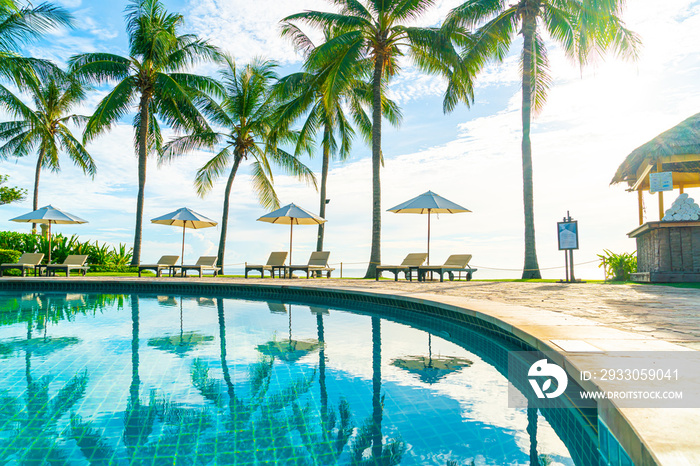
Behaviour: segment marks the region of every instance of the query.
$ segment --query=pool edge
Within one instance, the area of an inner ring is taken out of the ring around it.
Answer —
[[[105,288],[144,292],[163,290],[187,293],[246,290],[267,296],[271,294],[284,298],[312,295],[362,303],[392,300],[416,306],[440,309],[467,315],[490,325],[543,351],[553,352],[561,359],[556,362],[562,365],[573,378],[580,381],[580,362],[573,358],[577,353],[567,353],[550,341],[552,332],[578,334],[577,329],[596,327],[610,331],[610,327],[582,318],[567,318],[555,312],[496,302],[420,292],[399,293],[395,290],[376,290],[369,291],[348,286],[317,287],[306,282],[297,282],[292,284],[252,283],[238,279],[214,279],[192,280],[119,277],[111,278],[62,278],[7,277],[0,280],[0,291],[29,291],[29,287],[54,291],[98,291]],[[692,435],[699,409],[620,408],[608,400],[599,404],[598,415],[637,466],[661,465],[700,464],[700,451]],[[613,334],[625,341],[642,344],[659,340],[613,329]],[[664,350],[671,350],[670,344],[679,351],[688,351],[683,347],[665,342]],[[590,382],[588,388],[599,388]]]

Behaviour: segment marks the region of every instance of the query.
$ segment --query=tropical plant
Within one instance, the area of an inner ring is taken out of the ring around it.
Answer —
[[[47,60],[23,57],[19,53],[21,48],[30,42],[39,38],[48,31],[61,26],[73,26],[73,17],[65,9],[46,2],[33,6],[30,1],[25,5],[21,5],[15,0],[1,0],[0,5],[0,76],[16,85],[21,87],[30,82],[37,80],[37,76],[43,80],[56,71],[56,67]]]
[[[116,85],[99,104],[87,124],[84,136],[84,141],[90,141],[116,124],[136,103],[137,111],[133,121],[135,135],[134,142],[138,158],[138,191],[132,265],[138,265],[140,261],[147,156],[160,152],[163,144],[160,122],[164,122],[175,131],[209,131],[209,126],[197,107],[207,102],[206,93],[220,94],[220,86],[214,79],[184,72],[186,68],[199,63],[218,60],[220,56],[217,48],[191,34],[178,35],[184,20],[182,15],[168,13],[160,0],[130,0],[126,10],[126,27],[129,38],[129,57],[124,57],[108,53],[89,53],[77,55],[70,59],[71,70],[79,78],[94,83],[117,81]]]
[[[127,249],[127,245],[120,243],[116,246],[110,246],[105,243],[100,244],[97,240],[93,244],[89,241],[81,242],[77,235],[66,237],[59,233],[53,235],[50,243],[51,251],[51,257],[57,262],[62,262],[69,255],[83,254],[88,255],[88,263],[92,272],[124,272],[130,270],[129,264],[132,256],[132,249]],[[48,258],[49,248],[49,242],[48,238],[35,234],[4,231],[0,231],[0,249],[9,249],[23,252],[32,253],[41,252]]]
[[[6,186],[1,186],[9,179],[9,175],[0,175],[0,205],[4,205],[10,203],[24,200],[27,194],[27,190],[23,188],[14,187]]]
[[[640,43],[638,36],[626,28],[620,16],[625,0],[613,0],[602,2],[587,0],[522,0],[512,3],[501,0],[469,0],[451,11],[443,26],[447,34],[454,36],[461,28],[476,29],[463,44],[462,63],[460,76],[477,76],[490,61],[502,62],[506,58],[513,40],[520,34],[523,38],[523,47],[520,60],[522,76],[522,150],[525,246],[523,279],[541,278],[536,252],[534,218],[533,173],[530,135],[532,115],[543,108],[552,79],[544,32],[561,47],[567,56],[584,66],[592,55],[610,49],[624,57],[635,57]]]
[[[618,281],[628,281],[630,277],[630,274],[637,272],[637,260],[636,251],[632,253],[626,253],[616,254],[609,250],[605,249],[603,254],[599,254],[597,255],[600,260],[599,268],[603,268],[605,277],[605,280]]]
[[[295,156],[284,150],[279,144],[296,142],[299,134],[286,129],[276,132],[272,138],[278,100],[272,91],[272,85],[277,80],[276,63],[258,58],[240,68],[230,59],[226,59],[227,66],[221,73],[225,96],[220,105],[210,103],[206,112],[210,120],[223,130],[204,129],[174,139],[164,146],[162,161],[169,161],[176,157],[200,148],[215,149],[219,151],[196,173],[195,184],[199,196],[204,196],[211,190],[216,180],[231,166],[225,188],[218,256],[218,262],[223,269],[231,189],[241,161],[252,158],[251,170],[253,187],[261,205],[267,208],[279,208],[279,201],[273,186],[272,166],[277,165],[288,173],[315,185],[316,181],[312,171]]]
[[[343,107],[347,106],[350,111],[353,121],[367,141],[371,143],[371,120],[364,109],[372,104],[372,89],[371,84],[356,78],[341,81],[332,79],[337,57],[332,57],[328,63],[317,62],[305,64],[306,70],[283,77],[275,87],[276,91],[284,101],[279,111],[278,126],[287,128],[300,118],[304,119],[300,133],[300,137],[295,149],[295,155],[299,156],[313,145],[319,132],[321,133],[322,168],[321,175],[319,216],[325,219],[326,213],[328,172],[331,159],[345,160],[349,155],[355,133]],[[282,31],[283,36],[291,38],[296,49],[308,56],[316,47],[308,36],[291,23],[284,23]],[[383,116],[396,127],[400,124],[401,116],[400,108],[393,102],[382,95],[382,106]],[[316,251],[323,251],[325,223],[320,223],[318,227]],[[350,76],[369,75],[368,70],[362,71],[360,67],[370,65],[367,61],[358,63],[358,70]],[[335,34],[330,30],[326,30],[325,41],[331,40]]]
[[[83,123],[87,118],[69,112],[85,98],[85,88],[74,79],[63,79],[52,75],[43,82],[31,81],[24,89],[31,95],[34,105],[34,110],[26,104],[21,99],[0,85],[0,107],[16,119],[0,123],[0,140],[6,141],[0,148],[0,158],[5,159],[11,156],[25,157],[36,150],[37,156],[33,197],[33,211],[38,209],[39,184],[41,169],[49,169],[54,172],[60,171],[59,154],[65,152],[76,166],[80,167],[84,173],[94,177],[96,170],[95,162],[79,140],[74,137],[68,123]]]
[[[334,92],[344,88],[343,82],[357,77],[355,73],[365,67],[358,67],[358,63],[368,62],[371,69],[372,101],[372,230],[370,260],[365,278],[375,278],[376,267],[381,261],[380,245],[381,241],[381,196],[380,169],[382,158],[381,142],[382,98],[386,91],[389,79],[399,72],[399,58],[408,52],[418,67],[432,73],[441,73],[449,77],[457,62],[457,56],[451,42],[443,30],[408,26],[434,4],[434,0],[405,0],[388,2],[375,0],[334,0],[334,4],[340,9],[340,13],[313,11],[307,11],[286,17],[283,21],[292,25],[298,22],[305,23],[322,30],[330,29],[338,33],[333,38],[318,46],[308,55],[307,66],[311,69],[322,68],[324,63],[335,62],[330,70],[326,87],[332,91],[325,95],[326,102],[331,102],[335,97]],[[457,97],[467,100],[466,88],[462,81],[450,79],[445,96],[445,109]]]

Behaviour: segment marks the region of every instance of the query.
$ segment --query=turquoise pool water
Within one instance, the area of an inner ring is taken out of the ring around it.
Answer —
[[[595,443],[578,413],[560,409],[547,412],[506,407],[507,387],[503,365],[512,344],[447,320],[384,308],[345,309],[326,305],[255,301],[216,297],[45,293],[15,294],[3,291],[0,295],[0,464],[152,465],[305,464],[502,465],[587,465],[595,455]]]

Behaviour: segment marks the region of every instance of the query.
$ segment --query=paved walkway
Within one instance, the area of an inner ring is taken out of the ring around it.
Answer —
[[[406,294],[418,294],[425,293],[491,301],[553,311],[571,316],[587,318],[618,329],[637,333],[700,350],[700,289],[682,288],[654,285],[623,285],[586,283],[580,284],[568,284],[521,282],[431,282],[427,283],[359,280],[297,279],[289,281],[265,279],[245,280],[231,279],[236,282],[277,283],[285,282],[299,285],[326,286],[362,289],[367,291],[380,290],[390,290]]]

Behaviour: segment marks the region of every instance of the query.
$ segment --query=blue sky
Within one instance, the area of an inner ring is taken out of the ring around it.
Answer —
[[[556,224],[568,211],[579,221],[581,249],[575,253],[578,277],[602,278],[595,259],[603,249],[632,252],[636,244],[625,235],[637,225],[636,196],[608,183],[628,152],[700,110],[700,2],[687,0],[629,2],[623,17],[630,28],[641,35],[644,47],[636,63],[620,61],[611,56],[599,57],[583,70],[565,58],[554,44],[549,43],[554,80],[545,109],[534,122],[532,135],[535,190],[535,212],[538,258],[545,278],[563,277],[563,256],[557,249]],[[384,125],[383,150],[387,161],[382,173],[383,211],[430,189],[474,212],[432,217],[431,263],[439,263],[452,253],[471,253],[482,278],[518,277],[523,261],[522,178],[520,156],[520,104],[517,41],[505,63],[489,67],[479,79],[475,103],[469,110],[462,105],[450,115],[443,115],[441,105],[444,86],[439,78],[423,75],[406,62],[401,75],[390,84],[390,95],[401,104],[405,120],[398,130]],[[42,172],[39,206],[51,204],[89,220],[87,225],[57,227],[55,231],[113,243],[132,243],[137,182],[132,130],[127,120],[88,146],[97,163],[98,173],[92,181],[64,159],[61,174]],[[259,55],[280,61],[282,75],[299,69],[300,59],[276,32],[280,18],[305,9],[330,9],[322,0],[165,0],[168,9],[185,15],[185,30],[206,37],[243,63]],[[344,269],[364,269],[369,256],[371,216],[371,173],[369,148],[358,139],[348,162],[332,164],[329,182],[326,240],[332,263],[344,262]],[[158,168],[155,160],[149,160],[142,258],[145,262],[180,250],[181,231],[148,221],[185,205],[213,219],[220,220],[224,179],[203,200],[197,197],[192,184],[195,172],[211,154],[199,152]],[[54,32],[44,42],[27,45],[27,53],[62,62],[75,53],[97,51],[127,54],[123,17],[124,1],[60,0],[78,18],[78,29]],[[288,249],[288,231],[285,227],[254,221],[266,212],[256,202],[244,167],[233,188],[226,258],[227,265],[264,261],[270,251]],[[425,250],[426,216],[387,213],[383,215],[382,262],[399,263],[407,253]],[[319,196],[313,189],[280,173],[274,177],[282,205],[293,202],[317,213]],[[220,229],[189,231],[185,258],[193,262],[200,255],[216,253]],[[10,174],[12,183],[32,190],[34,159],[0,161],[0,172]],[[295,228],[294,262],[304,261],[315,246],[315,227]],[[26,231],[26,226],[7,221],[31,209],[31,201],[0,207],[0,229]],[[436,25],[459,0],[438,1],[421,24]],[[88,114],[109,89],[103,87],[90,96],[81,112]],[[649,220],[657,220],[656,196],[645,196]],[[321,163],[315,158],[308,164],[318,172]],[[199,72],[214,73],[216,68],[206,67]],[[678,193],[667,196],[667,208]],[[692,188],[689,196],[700,197]]]

